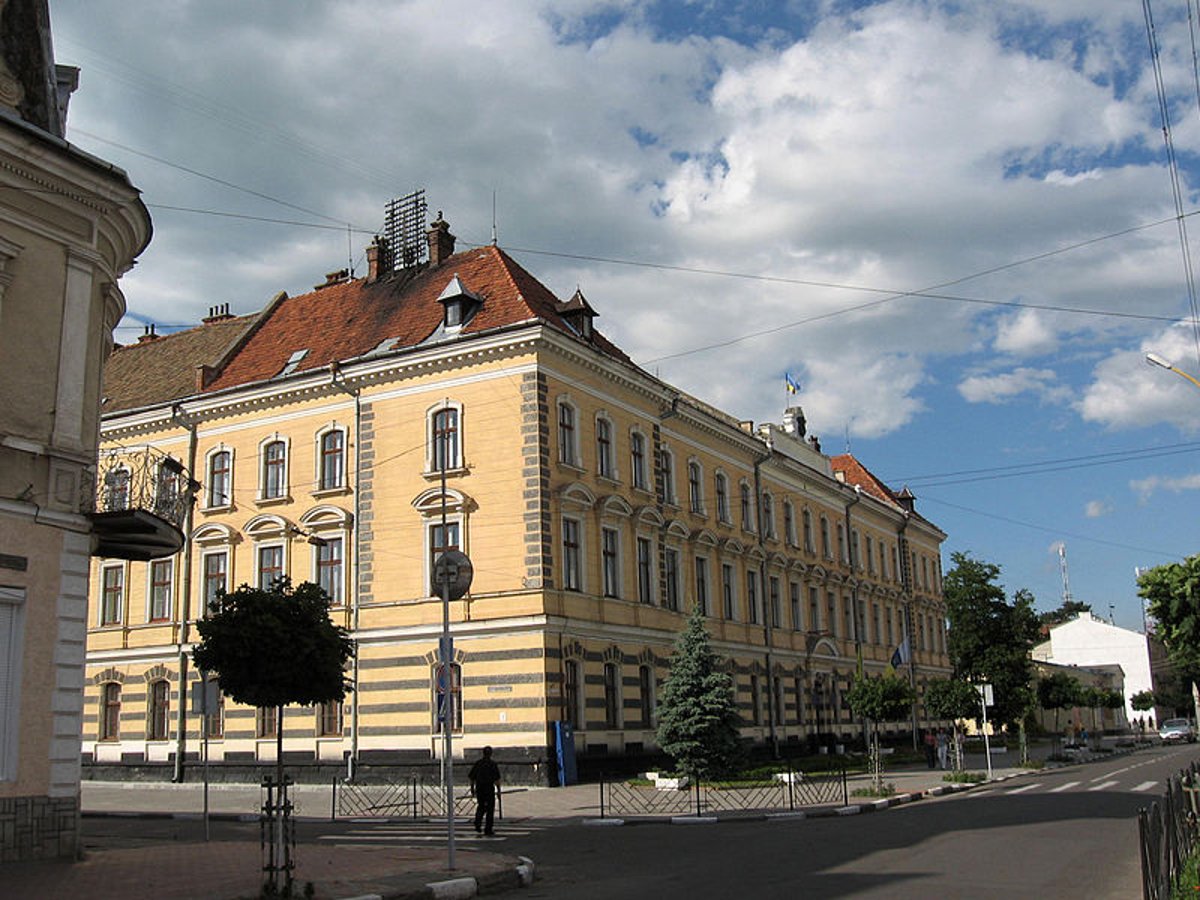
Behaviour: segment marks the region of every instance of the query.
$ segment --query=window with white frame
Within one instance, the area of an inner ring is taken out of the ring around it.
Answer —
[[[340,428],[332,428],[319,434],[317,444],[317,483],[319,491],[342,489],[346,483],[346,432]]]
[[[103,626],[116,625],[122,623],[125,598],[125,566],[121,564],[104,566],[101,571],[101,596],[99,625]]]
[[[802,513],[803,549],[809,553],[814,553],[813,526],[811,511],[805,508]]]
[[[442,554],[451,550],[461,550],[460,539],[460,523],[455,520],[447,520],[444,526],[441,521],[434,521],[429,523],[427,529],[427,539],[428,551],[427,556],[426,583],[432,586],[432,580],[437,560]]]
[[[717,472],[714,480],[716,503],[716,512],[718,520],[723,523],[727,523],[731,522],[730,515],[728,479],[723,472]]]
[[[233,470],[233,456],[232,451],[225,449],[218,449],[210,453],[207,460],[207,508],[212,509],[226,508],[232,505]]]
[[[706,616],[711,614],[709,602],[709,570],[708,558],[697,556],[695,560],[695,590],[696,602],[702,614]]]
[[[582,591],[582,526],[578,520],[564,517],[562,521],[562,552],[563,574],[563,588],[567,590]]]
[[[282,545],[275,544],[271,545],[259,545],[256,550],[256,583],[260,589],[269,590],[280,579],[284,577],[284,549]]]
[[[620,583],[620,557],[619,552],[620,534],[616,528],[604,527],[601,530],[601,538],[603,593],[605,597],[617,598],[621,596]]]
[[[287,493],[287,446],[285,441],[278,439],[268,441],[261,446],[260,499],[267,500],[284,498]]]
[[[814,586],[810,586],[808,591],[809,607],[808,630],[812,632],[816,632],[820,631],[819,622],[820,622],[819,597],[819,589]]]
[[[671,450],[663,447],[660,453],[660,469],[663,483],[662,496],[663,502],[672,505],[676,503],[676,494],[674,480],[674,456]]]
[[[669,610],[680,611],[680,587],[679,550],[667,547],[664,551],[664,573],[665,605]]]
[[[875,574],[874,541],[871,535],[866,535],[865,539],[866,567],[869,574]]]
[[[160,622],[170,619],[173,611],[173,593],[174,567],[172,559],[153,560],[149,566],[149,576],[150,577],[148,619],[153,622]]]
[[[836,526],[837,554],[837,560],[844,563],[848,561],[846,553],[846,542],[844,525],[839,522]]]
[[[653,543],[650,538],[638,536],[636,541],[637,547],[637,562],[638,596],[639,602],[646,604],[653,604],[655,599],[653,551]]]
[[[315,547],[315,559],[317,583],[328,595],[333,606],[341,606],[344,602],[344,576],[343,537],[327,537],[322,539],[323,543]]]
[[[882,643],[881,616],[881,609],[879,603],[873,603],[872,608],[872,630],[873,642],[877,644]]]
[[[832,553],[830,539],[829,520],[823,514],[820,518],[821,551],[824,558],[828,559],[832,559]]]
[[[703,477],[703,473],[700,463],[695,460],[690,460],[687,467],[689,496],[689,508],[692,513],[704,514]]]
[[[428,416],[429,441],[428,446],[428,471],[439,472],[455,470],[462,468],[461,450],[460,409],[455,406],[444,406],[431,411]]]
[[[575,407],[566,401],[560,400],[557,405],[558,409],[558,429],[559,461],[570,466],[579,466],[579,457],[577,440],[576,411]]]
[[[639,431],[633,431],[630,435],[630,450],[631,482],[633,487],[640,490],[648,490],[647,469],[646,440],[644,435]]]
[[[752,494],[749,486],[746,482],[742,482],[739,486],[741,522],[741,526],[744,531],[752,531],[753,527],[752,514],[753,516],[752,501]]]
[[[862,566],[862,562],[860,552],[860,538],[858,530],[852,528],[850,539],[850,553],[849,562],[852,568],[856,570],[861,570]]]
[[[762,506],[763,523],[764,537],[774,539],[776,536],[774,503],[772,495],[768,492],[764,491],[761,498]]]
[[[19,710],[22,686],[23,628],[26,590],[20,587],[0,586],[0,782],[16,780],[17,771],[20,721]]]
[[[255,716],[256,724],[256,738],[261,739],[273,738],[277,736],[277,707],[257,707]]]
[[[102,686],[100,702],[101,706],[100,713],[99,741],[117,741],[120,737],[121,685],[117,682],[107,682]]]
[[[228,590],[228,552],[224,550],[205,553],[202,559],[202,593],[203,605],[202,614],[207,614],[218,600],[222,592]]]
[[[772,628],[782,628],[782,609],[781,586],[780,578],[773,575],[768,577],[768,597]]]
[[[837,602],[836,594],[832,591],[826,591],[826,598],[827,614],[825,620],[828,632],[834,637],[838,637],[838,625]]]
[[[616,479],[613,439],[613,427],[611,422],[606,416],[598,416],[595,422],[595,432],[598,475],[610,479]]]
[[[736,617],[736,579],[734,565],[724,562],[721,567],[722,601],[724,618],[729,621],[734,621]]]
[[[316,712],[317,737],[334,737],[341,736],[343,732],[343,701],[332,699],[318,704]]]
[[[802,621],[801,592],[800,583],[793,581],[789,581],[789,601],[792,630],[797,631],[802,630]]]

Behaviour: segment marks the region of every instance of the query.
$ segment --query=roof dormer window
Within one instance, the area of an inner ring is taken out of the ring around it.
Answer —
[[[443,323],[446,330],[458,329],[467,324],[483,304],[483,298],[467,289],[455,273],[437,300],[444,305],[444,316]]]
[[[556,310],[567,326],[584,340],[591,341],[594,335],[593,325],[592,321],[597,315],[578,288],[570,300],[559,305]]]
[[[291,354],[287,362],[279,374],[280,377],[290,375],[296,371],[300,363],[308,354],[308,349],[303,349],[295,351]]]

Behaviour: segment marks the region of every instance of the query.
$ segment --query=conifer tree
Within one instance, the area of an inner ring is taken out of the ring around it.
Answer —
[[[686,628],[678,638],[661,695],[657,736],[661,749],[674,760],[679,771],[694,779],[719,777],[735,768],[743,754],[739,729],[741,722],[734,702],[732,678],[723,670],[724,662],[712,649],[702,613],[697,605],[689,617]]]

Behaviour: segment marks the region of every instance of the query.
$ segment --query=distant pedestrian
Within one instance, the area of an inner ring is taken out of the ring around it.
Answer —
[[[477,805],[474,821],[475,832],[490,835],[494,834],[494,818],[497,790],[501,780],[500,770],[492,757],[492,748],[486,745],[482,750],[482,756],[473,765],[469,772],[470,788]]]
[[[924,745],[927,764],[928,768],[932,769],[936,766],[937,739],[932,729],[926,729],[924,737]]]
[[[949,743],[945,729],[939,729],[936,736],[936,751],[939,765],[942,770],[947,769],[948,765]]]

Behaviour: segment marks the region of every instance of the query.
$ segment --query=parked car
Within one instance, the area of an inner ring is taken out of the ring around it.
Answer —
[[[1183,718],[1172,718],[1162,722],[1159,731],[1159,737],[1163,743],[1170,743],[1186,741],[1190,743],[1197,741],[1197,734],[1189,719]]]

